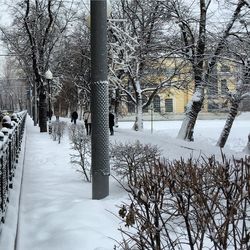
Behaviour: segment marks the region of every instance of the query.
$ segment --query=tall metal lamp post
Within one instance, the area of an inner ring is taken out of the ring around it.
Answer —
[[[96,199],[98,200],[104,198],[109,195],[109,177],[110,173],[109,158],[109,137],[108,114],[108,100],[107,61],[107,0],[91,0],[91,6],[90,10],[91,18],[91,108],[92,130],[91,134],[92,148],[92,199]]]
[[[49,103],[49,108],[47,109],[49,109],[48,113],[49,119],[49,134],[53,133],[52,132],[51,119],[52,115],[51,100],[51,85],[50,83],[53,78],[53,76],[52,72],[48,69],[45,73],[45,77],[47,81],[48,85],[48,91],[49,101],[48,99]]]

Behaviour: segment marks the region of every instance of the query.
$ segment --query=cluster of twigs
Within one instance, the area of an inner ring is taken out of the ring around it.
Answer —
[[[66,122],[62,121],[54,121],[48,126],[50,126],[52,127],[48,129],[51,129],[51,134],[52,138],[54,141],[58,140],[59,145],[60,143],[62,138],[65,132],[66,124]]]
[[[173,161],[159,160],[159,151],[149,145],[144,146],[137,144],[140,149],[149,148],[148,152],[155,152],[150,155],[142,154],[135,159],[133,149],[129,152],[131,145],[120,145],[120,151],[113,154],[115,169],[124,180],[120,182],[129,195],[129,201],[122,204],[119,208],[119,215],[123,222],[121,229],[123,240],[115,249],[153,249],[157,250],[168,249],[190,249],[194,250],[207,249],[216,249],[220,250],[233,249],[250,249],[250,157],[239,160],[233,159],[228,161],[223,154],[221,162],[216,161],[215,157],[205,158],[198,160],[190,159],[186,161],[182,159]],[[121,169],[117,166],[119,162]]]
[[[71,163],[76,164],[74,165],[80,166],[81,170],[81,171],[84,175],[85,179],[89,182],[91,181],[91,165],[90,161],[91,151],[91,141],[90,136],[87,136],[85,132],[85,128],[83,124],[74,124],[70,126],[69,131],[69,137],[71,141],[72,147],[75,153],[70,155],[71,157]]]

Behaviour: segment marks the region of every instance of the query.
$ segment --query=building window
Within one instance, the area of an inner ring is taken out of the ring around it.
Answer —
[[[218,88],[217,84],[209,84],[207,87],[207,92],[208,96],[214,96],[218,94]]]
[[[207,94],[210,96],[214,94],[214,91],[211,85],[208,85],[207,88]]]
[[[127,103],[128,113],[134,113],[135,111],[135,105],[131,100],[128,94],[127,97]]]
[[[153,103],[154,111],[156,112],[160,112],[160,98],[157,94],[155,97],[154,95]]]
[[[165,100],[165,111],[168,112],[173,112],[173,99],[171,98],[169,98]]]
[[[221,93],[222,95],[226,95],[228,91],[227,82],[227,80],[226,79],[222,79],[221,82]]]
[[[248,61],[246,66],[244,68],[244,77],[245,79],[244,84],[250,84],[250,62]]]
[[[211,100],[208,104],[208,111],[215,111],[219,109],[219,105],[216,103],[212,101]]]
[[[207,93],[209,96],[213,96],[218,94],[218,76],[217,72],[218,73],[216,68],[214,68],[210,74],[211,75],[207,76]]]

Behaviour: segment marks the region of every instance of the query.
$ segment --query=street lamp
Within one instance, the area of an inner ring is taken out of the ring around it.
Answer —
[[[48,83],[48,88],[49,104],[49,109],[48,113],[49,119],[49,134],[53,133],[52,132],[51,121],[52,112],[51,105],[51,86],[50,86],[51,84],[50,83],[53,78],[53,76],[52,72],[48,69],[45,73],[45,77]]]
[[[91,152],[92,184],[92,199],[102,199],[109,195],[109,177],[110,173],[109,160],[109,135],[108,116],[109,108],[108,99],[107,60],[107,0],[91,0],[91,6],[90,10],[91,18],[91,92],[91,115],[92,123],[91,142],[92,148]]]

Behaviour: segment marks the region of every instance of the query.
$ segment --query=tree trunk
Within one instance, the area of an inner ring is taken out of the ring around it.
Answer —
[[[118,121],[119,111],[120,99],[120,95],[119,88],[116,88],[115,91],[115,101],[114,105],[115,121],[115,127],[118,127]]]
[[[143,129],[143,122],[142,115],[143,117],[142,106],[143,108],[142,102],[142,98],[138,98],[138,102],[136,108],[136,118],[133,128],[135,129],[133,130],[140,131]]]
[[[71,105],[70,103],[67,109],[67,117],[70,118],[71,116]]]
[[[222,148],[225,146],[227,140],[232,126],[238,111],[239,106],[240,102],[239,100],[234,100],[231,105],[229,113],[225,124],[219,139],[217,143],[217,147],[218,146]]]
[[[188,104],[186,108],[185,117],[182,123],[181,129],[180,129],[178,134],[178,138],[181,139],[189,141],[193,141],[193,136],[194,128],[198,115],[201,110],[203,104],[204,96],[204,88],[200,87],[201,88],[197,88],[192,98]]]
[[[82,104],[80,104],[79,111],[78,115],[79,113],[79,120],[82,120],[83,118],[83,114],[82,116],[83,112],[83,108]]]
[[[38,121],[38,110],[37,105],[38,107],[37,98],[37,87],[36,87],[37,85],[35,81],[33,85],[34,87],[33,86],[34,90],[33,88],[34,95],[33,104],[34,109],[33,110],[33,116],[34,126],[36,126]]]
[[[47,132],[47,108],[46,99],[46,95],[42,90],[39,95],[39,122],[40,132]]]
[[[59,101],[58,107],[59,105],[58,110],[58,116],[62,116],[62,108],[61,101]]]

